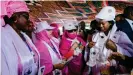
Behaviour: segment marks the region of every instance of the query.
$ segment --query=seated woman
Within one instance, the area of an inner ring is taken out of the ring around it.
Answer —
[[[81,39],[82,38],[77,37],[77,29],[73,23],[69,22],[65,24],[64,28],[65,30],[62,36],[62,39],[60,45],[60,50],[61,54],[68,62],[64,69],[63,70],[63,75],[81,75],[82,63],[82,53],[81,53],[86,43]]]
[[[62,69],[64,66],[64,64],[62,64],[62,58],[59,51],[59,43],[58,39],[54,38],[52,35],[52,29],[53,31],[54,27],[52,27],[45,21],[41,22],[40,21],[37,25],[37,29],[35,31],[35,38],[33,39],[34,43],[38,50],[40,54],[40,68],[41,66],[44,70],[43,75],[50,75],[57,74],[61,74],[61,71],[58,69]]]

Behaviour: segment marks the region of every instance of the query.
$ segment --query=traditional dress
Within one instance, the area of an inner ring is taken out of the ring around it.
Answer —
[[[105,71],[109,73],[109,66],[117,66],[116,63],[116,62],[117,61],[113,60],[109,62],[108,59],[108,58],[112,52],[112,50],[106,48],[105,43],[106,45],[107,39],[108,39],[112,40],[115,44],[117,47],[117,52],[122,53],[120,54],[126,55],[130,57],[132,56],[132,52],[133,52],[131,48],[132,48],[133,45],[128,37],[125,33],[121,31],[117,31],[117,28],[115,24],[114,24],[112,28],[110,30],[107,36],[106,34],[105,36],[104,32],[97,32],[97,33],[93,35],[92,41],[96,43],[95,44],[90,50],[90,55],[89,59],[90,58],[88,62],[87,61],[87,65],[91,66],[92,68],[93,66],[92,70],[94,75],[100,75],[101,73],[101,72]],[[97,14],[99,15],[96,15],[96,19],[101,19],[107,22],[108,21],[113,21],[115,17],[115,9],[113,7],[109,6],[105,7]],[[107,14],[109,15],[104,16],[102,15]]]
[[[8,35],[6,31],[2,26],[1,28],[1,44],[2,42],[1,47],[1,62],[2,60],[1,65],[1,71],[2,75],[18,75],[18,58],[16,50],[13,44],[12,43],[12,39],[13,39],[9,34]]]
[[[33,40],[40,54],[40,67],[45,66],[45,71],[44,69],[43,75],[54,75],[59,73],[60,75],[61,73],[61,71],[57,69],[53,70],[53,65],[56,64],[61,63],[62,59],[62,58],[59,51],[59,43],[58,39],[57,39],[50,35],[48,35],[46,30],[44,29],[47,28],[47,24],[49,26],[46,22],[43,22],[38,25],[37,26],[38,31],[37,29],[35,34],[34,34],[35,36]],[[39,29],[40,26],[40,31]]]
[[[17,52],[13,54],[18,55],[13,57],[18,57],[17,62],[18,68],[17,66],[18,74],[21,75],[26,75],[24,74],[35,75],[37,73],[38,63],[38,61],[34,59],[35,58],[33,57],[36,56],[36,53],[34,56],[34,54],[33,50],[31,49],[30,49],[29,45],[25,44],[27,43],[23,41],[20,37],[13,29],[10,25],[6,25],[4,28],[5,32],[6,30],[6,35],[11,38],[10,40],[12,44],[11,44],[15,50]],[[9,62],[8,62],[8,63],[12,64]],[[37,56],[38,58],[38,55]]]
[[[83,48],[86,44],[81,38],[77,36],[77,32],[74,30],[78,29],[76,27],[77,24],[78,26],[77,22],[72,21],[70,20],[66,20],[64,26],[65,31],[64,32],[62,36],[62,39],[60,43],[60,51],[62,56],[67,59],[67,63],[64,69],[63,70],[63,75],[80,75],[82,74],[81,70],[83,65],[82,60],[82,51],[79,46],[83,46]],[[72,50],[71,51],[71,47],[72,47],[74,43],[78,43],[78,47],[76,49]]]

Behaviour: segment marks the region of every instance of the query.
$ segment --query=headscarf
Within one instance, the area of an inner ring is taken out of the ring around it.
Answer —
[[[9,1],[0,1],[1,5],[1,16],[6,15],[7,15],[7,12],[6,7]]]
[[[78,36],[77,35],[76,33],[72,34],[67,31],[64,31],[63,36],[62,34],[62,38],[65,38],[74,39]]]
[[[60,37],[59,36],[59,32],[58,25],[59,24],[53,23],[49,25],[56,28],[53,29],[52,35],[56,38]]]
[[[51,47],[54,46],[55,48],[58,48],[59,43],[55,42],[57,41],[52,38],[55,38],[51,35],[49,35],[47,30],[45,29],[53,29],[51,26],[50,28],[46,22],[42,22],[42,23],[39,24],[39,23],[35,26],[37,26],[37,30],[35,32],[33,36],[35,36],[33,39],[34,42],[36,46],[37,47],[40,54],[40,66],[45,66],[45,70],[43,75],[49,74],[48,75],[51,73],[52,73],[53,69],[53,60],[52,57],[54,57],[50,55],[52,54],[48,51],[53,51],[49,49],[53,48]],[[56,47],[55,46],[56,44],[58,46]],[[53,44],[52,42],[53,40]],[[52,48],[49,48],[50,47]]]
[[[26,12],[30,11],[29,10],[25,2],[23,1],[0,1],[1,7],[2,7],[1,10],[0,20],[2,24],[2,26],[6,24],[5,23],[3,18],[6,14],[9,18],[11,17],[13,13],[18,12],[24,11],[23,12],[25,11]]]
[[[10,1],[9,3],[8,1],[7,8],[6,7],[7,11],[6,9],[8,17],[11,17],[13,13],[14,14],[16,12],[29,12],[29,10],[25,2],[23,1]]]
[[[32,37],[33,37],[33,41],[34,43],[39,40],[41,41],[42,40],[46,42],[46,43],[50,43],[50,39],[52,38],[52,35],[49,35],[47,31],[47,29],[53,29],[55,28],[51,26],[45,21],[41,21],[43,22],[37,22],[36,25],[37,30],[36,28],[35,32]]]
[[[67,30],[66,32],[66,36],[71,39],[75,39],[77,37],[77,33],[76,32],[72,33],[69,33]]]
[[[6,7],[8,2],[9,1],[0,1],[1,6],[1,10],[0,19],[1,26],[4,26],[5,24],[3,17],[6,15],[7,15]]]
[[[67,21],[69,22],[65,21],[67,22],[64,24],[64,28],[65,30],[63,36],[65,36],[67,38],[71,39],[75,39],[77,37],[77,33],[71,33],[67,31],[77,29],[75,25],[75,22],[71,21]]]
[[[35,32],[36,40],[42,40],[49,44],[51,44],[50,41],[51,43],[50,39],[53,37],[50,35],[49,36],[46,30],[43,30],[43,31],[36,33]]]

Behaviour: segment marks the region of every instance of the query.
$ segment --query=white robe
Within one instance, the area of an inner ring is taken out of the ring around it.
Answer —
[[[55,48],[59,55],[59,58],[57,55],[49,45],[44,41],[42,41],[46,47],[47,47],[52,60],[53,65],[57,64],[62,63],[62,58],[58,48],[55,44],[54,42],[55,41],[58,42],[59,43],[58,39],[57,39],[53,37],[52,40],[50,40],[53,45]],[[62,74],[61,70],[57,69],[56,68],[53,72],[53,75],[57,75],[55,74],[58,73],[61,75],[62,75]],[[53,41],[53,40],[54,40],[54,41]]]
[[[6,59],[4,55],[5,54],[1,52],[1,70],[0,74],[3,75],[11,75],[9,69]],[[17,75],[17,74],[16,73],[16,75]]]
[[[2,66],[1,67],[2,75],[18,75],[18,57],[15,49],[13,45],[12,44],[12,40],[11,42],[12,38],[9,34],[8,35],[6,31],[2,26],[1,28],[1,55],[2,55],[1,59],[2,63],[1,64]]]
[[[123,55],[130,56],[128,57],[133,57],[133,44],[125,33],[121,31],[117,31],[114,36],[111,40],[116,43],[117,48],[117,52],[121,53]],[[132,35],[132,34],[131,33],[131,35]]]
[[[107,49],[105,45],[106,40],[109,39],[111,39],[114,43],[115,41],[115,43],[117,47],[117,52],[122,53],[120,54],[126,55],[130,57],[132,57],[133,55],[133,44],[125,33],[121,31],[116,31],[116,29],[118,29],[113,27],[111,31],[112,32],[113,30],[113,34],[109,35],[111,36],[106,36],[105,34],[100,32],[101,33],[97,32],[94,36],[93,34],[93,38],[92,40],[97,43],[96,44],[93,48],[90,49],[90,54],[92,54],[92,55],[87,63],[88,65],[93,67],[94,66],[97,64],[98,64],[96,68],[97,70],[98,68],[98,66],[102,66],[102,65],[106,64],[107,59],[111,52],[111,50]],[[111,63],[112,66],[117,64],[113,61]],[[95,52],[96,54],[94,55],[91,53]],[[104,38],[101,38],[102,35]],[[101,73],[96,73],[99,74]]]
[[[20,57],[20,61],[22,66],[22,75],[26,74],[30,72],[32,72],[28,75],[35,75],[36,74],[37,66],[34,62],[33,54],[31,53],[28,47],[25,43],[20,37],[13,29],[10,25],[6,25],[4,28],[4,30],[5,30],[7,35],[9,35],[8,38],[12,38],[9,40],[13,43],[11,45],[15,46],[12,48],[15,48],[17,56],[18,57]],[[12,67],[10,68],[14,69],[14,67]],[[8,58],[13,59],[11,57]],[[12,63],[10,62],[9,62],[10,64]],[[13,54],[12,56],[14,56]]]
[[[112,51],[107,49],[105,45],[105,44],[108,38],[109,39],[113,38],[113,37],[117,29],[116,25],[115,24],[109,32],[107,36],[103,33],[105,32],[97,32],[97,33],[93,35],[92,40],[94,43],[95,41],[95,46],[90,49],[90,57],[88,58],[90,58],[88,62],[87,61],[87,65],[92,66],[92,67],[96,65],[97,64],[102,64],[100,65],[106,64],[108,56],[109,56]]]

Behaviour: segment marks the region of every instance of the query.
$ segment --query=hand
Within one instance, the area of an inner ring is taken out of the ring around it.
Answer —
[[[61,63],[64,64],[68,63],[67,62],[67,59],[65,58],[63,59],[62,59]]]
[[[104,75],[110,75],[110,70],[109,72],[110,66],[104,66],[106,67],[102,67],[100,70],[101,74]]]
[[[106,64],[100,67],[100,71],[102,75],[109,75],[110,73],[110,71],[109,70],[111,65],[110,62],[107,62]]]
[[[74,49],[74,56],[79,56],[80,53],[82,53],[82,50],[78,48],[77,47],[75,51]]]
[[[125,56],[117,52],[115,52],[111,53],[111,54],[108,58],[108,60],[112,60],[113,59],[118,60],[122,60],[120,59],[125,60]]]
[[[108,39],[106,43],[106,48],[109,49],[110,49],[114,52],[115,52],[117,51],[117,47],[113,41]]]
[[[67,59],[64,57],[62,57],[62,61],[66,61]]]
[[[72,47],[70,48],[75,49],[78,47],[78,43],[76,41],[72,46]]]
[[[95,42],[91,42],[93,41],[89,42],[88,47],[91,48],[95,45]]]
[[[64,68],[65,64],[59,63],[60,64],[55,64],[54,67],[54,69],[58,69],[62,70]]]

